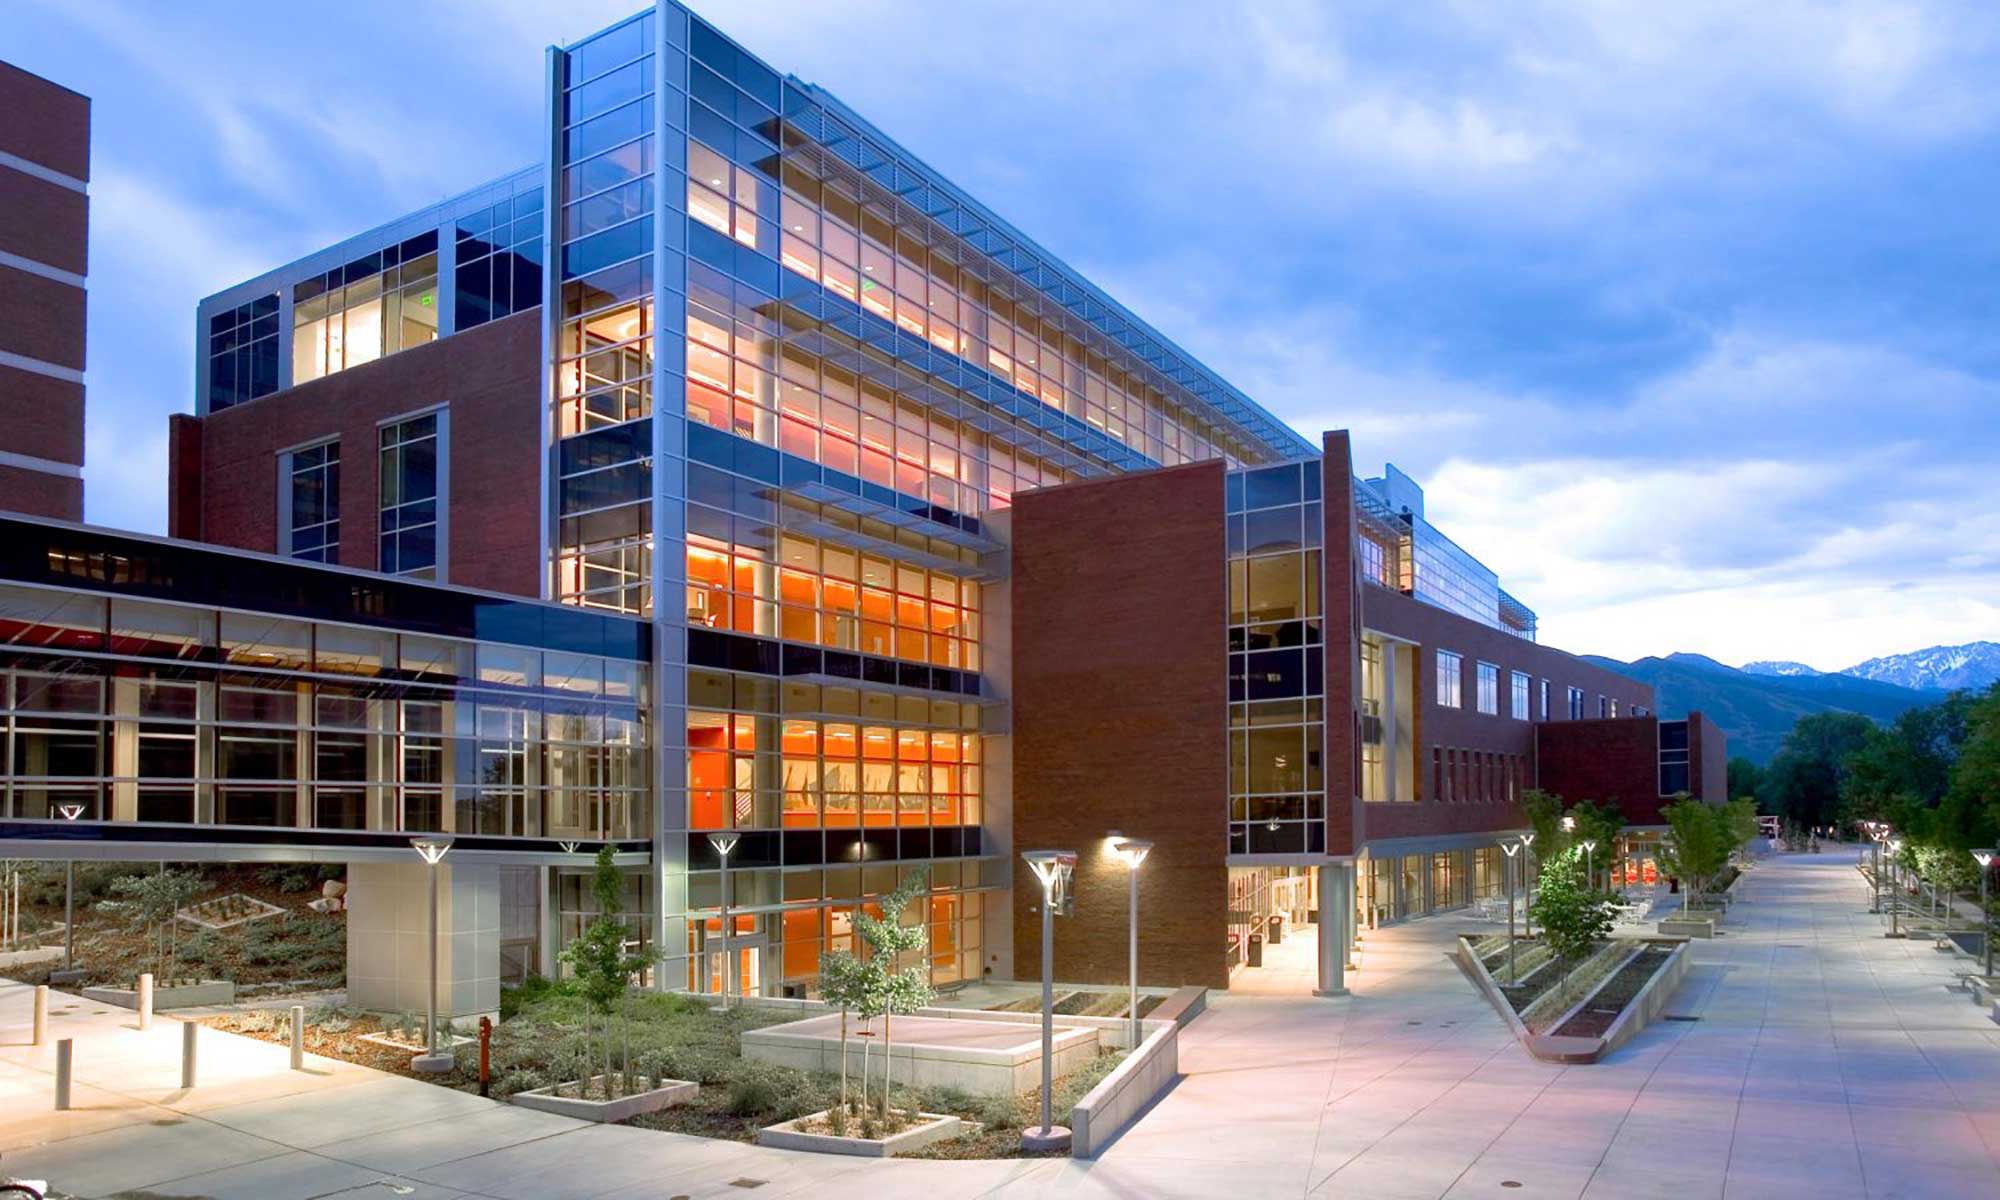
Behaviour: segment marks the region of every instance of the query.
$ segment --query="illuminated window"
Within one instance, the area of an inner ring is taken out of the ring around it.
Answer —
[[[437,339],[437,235],[434,230],[381,250],[294,286],[293,384],[303,383]]]

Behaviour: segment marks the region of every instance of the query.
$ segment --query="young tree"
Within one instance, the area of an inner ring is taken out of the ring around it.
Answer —
[[[895,970],[896,960],[903,954],[922,951],[928,948],[928,927],[920,918],[915,924],[902,924],[904,912],[928,892],[928,868],[918,868],[881,902],[882,916],[877,917],[864,910],[856,914],[856,927],[871,952],[866,964],[863,1017],[883,1017],[884,1081],[880,1111],[885,1120],[889,1114],[893,1064],[890,1054],[893,1045],[891,1023],[893,1015],[914,1013],[929,1003],[934,994],[928,982],[928,972],[922,965]],[[864,1047],[864,1102],[866,1106],[867,1053]]]
[[[1594,890],[1586,879],[1582,851],[1577,846],[1546,862],[1539,892],[1532,909],[1544,935],[1560,961],[1562,996],[1567,1001],[1569,972],[1591,954],[1613,927],[1610,897]]]
[[[1659,853],[1662,867],[1682,881],[1685,895],[1684,908],[1693,909],[1701,897],[1703,883],[1721,869],[1727,858],[1728,848],[1719,809],[1688,797],[1683,793],[1677,801],[1660,810],[1670,826]]]
[[[600,1018],[604,1027],[603,1058],[607,1087],[624,1083],[613,1070],[610,1020],[614,1013],[624,1022],[631,979],[654,961],[652,954],[627,952],[628,931],[621,917],[624,886],[624,873],[614,864],[612,847],[606,844],[597,855],[592,885],[598,912],[580,936],[564,947],[560,958],[572,970],[588,1012]],[[629,1042],[624,1074],[629,1075]],[[592,1034],[587,1022],[585,1033],[586,1044]],[[581,1082],[588,1093],[588,1079]]]
[[[1572,845],[1580,847],[1586,841],[1593,843],[1595,849],[1583,857],[1586,870],[1608,870],[1614,858],[1617,839],[1625,824],[1625,820],[1616,800],[1600,804],[1586,800],[1572,805],[1564,815],[1573,820],[1575,828],[1569,836]],[[1586,885],[1596,887],[1595,879],[1586,879]]]
[[[145,931],[153,975],[163,986],[172,982],[179,952],[177,924],[179,911],[208,885],[196,872],[164,870],[160,872],[121,877],[112,881],[108,891],[119,899],[99,902],[100,910],[124,917],[131,929]]]
[[[823,953],[820,960],[820,989],[822,998],[829,1004],[838,1006],[840,1011],[840,1056],[841,1062],[840,1107],[844,1113],[849,1107],[847,1046],[849,1010],[863,1006],[867,998],[868,971],[865,964],[848,950]],[[864,1066],[868,1047],[864,1041]]]

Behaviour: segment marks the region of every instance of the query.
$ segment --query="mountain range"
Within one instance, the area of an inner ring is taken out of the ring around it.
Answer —
[[[1838,674],[1889,683],[1909,688],[1954,690],[1983,688],[2000,679],[2000,642],[1979,641],[1956,646],[1936,646],[1908,653],[1875,658],[1833,673],[1823,673],[1803,663],[1788,661],[1761,661],[1744,664],[1742,671],[1755,675],[1793,677]]]
[[[1931,648],[1872,660],[1840,672],[1821,672],[1801,663],[1777,661],[1752,662],[1740,670],[1699,654],[1679,653],[1627,662],[1585,655],[1587,660],[1654,686],[1660,715],[1675,718],[1697,709],[1722,728],[1729,738],[1731,756],[1741,755],[1761,764],[1771,759],[1798,717],[1829,711],[1857,712],[1879,722],[1890,721],[1911,707],[1938,702],[1951,690],[1983,688],[2000,679],[2000,643],[1976,642],[1964,646]]]

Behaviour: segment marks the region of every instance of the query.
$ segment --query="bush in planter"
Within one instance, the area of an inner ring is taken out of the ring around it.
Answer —
[[[1660,810],[1670,826],[1660,848],[1659,859],[1662,869],[1681,880],[1686,894],[1684,909],[1692,911],[1700,901],[1705,883],[1725,866],[1731,849],[1726,814],[1722,808],[1694,800],[1682,792],[1678,800]]]

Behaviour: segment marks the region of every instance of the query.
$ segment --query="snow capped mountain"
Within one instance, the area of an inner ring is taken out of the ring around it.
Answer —
[[[1753,675],[1784,677],[1794,677],[1815,676],[1821,674],[1818,670],[1800,662],[1781,660],[1762,660],[1748,663],[1740,669],[1745,673]]]
[[[2000,642],[1980,641],[1958,646],[1941,646],[1873,659],[1845,669],[1842,674],[1920,689],[1981,689],[2000,679]]]

